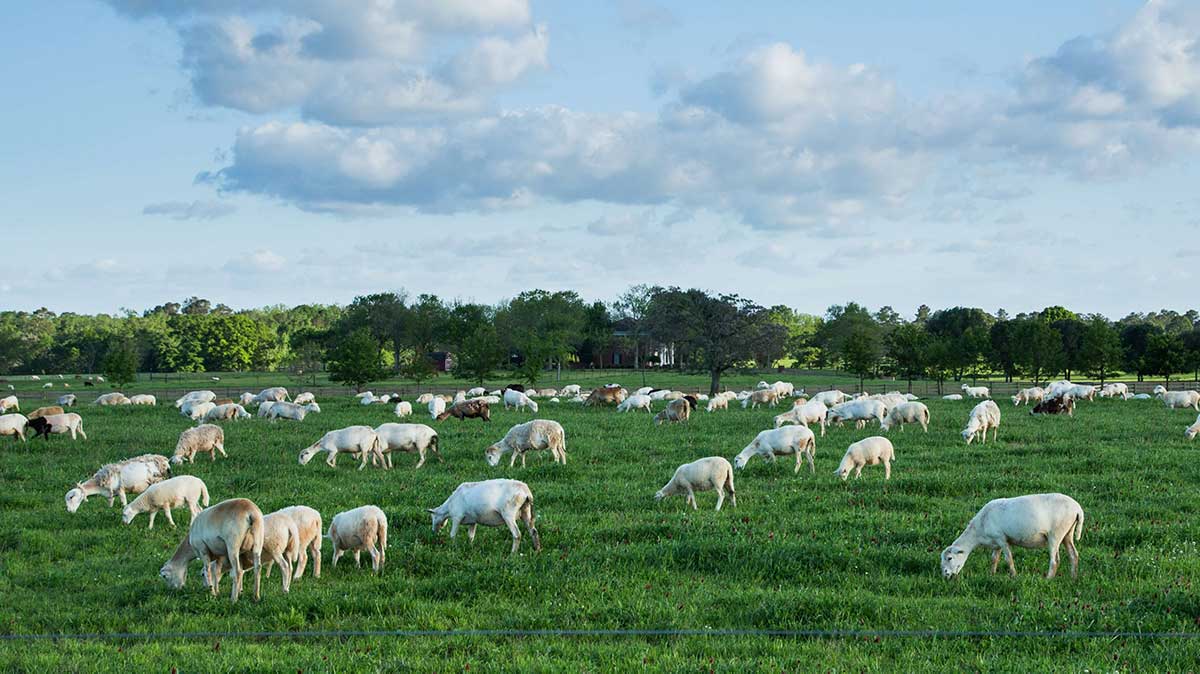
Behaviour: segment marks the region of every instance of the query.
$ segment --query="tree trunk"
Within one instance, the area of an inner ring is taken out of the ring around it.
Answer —
[[[720,383],[721,371],[714,369],[710,371],[711,373],[711,378],[709,396],[715,396],[718,392]]]
[[[640,345],[640,340],[635,338],[633,346],[633,351],[634,359],[633,366],[635,370],[640,369],[639,361]]]

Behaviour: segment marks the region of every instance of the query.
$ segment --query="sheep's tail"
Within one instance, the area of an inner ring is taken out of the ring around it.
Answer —
[[[928,409],[929,408],[926,408],[923,413],[925,425],[926,424],[927,426],[930,421],[930,413]]]
[[[205,508],[210,507],[210,498],[209,493],[205,484],[201,481],[201,501]]]
[[[383,456],[382,448],[378,434],[375,434],[370,448],[370,452],[381,461],[383,466],[386,467],[386,463]]]
[[[1084,522],[1084,514],[1081,508],[1076,515],[1073,531],[1074,538],[1076,541],[1080,540],[1082,535]]]
[[[731,495],[735,494],[735,490],[733,476],[733,470],[731,469],[727,471],[725,481],[725,486],[729,491]]]

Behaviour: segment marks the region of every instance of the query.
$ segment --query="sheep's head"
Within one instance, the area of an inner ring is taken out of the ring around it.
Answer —
[[[666,492],[666,486],[655,493],[654,497],[656,501],[660,501],[664,499],[668,495]]]
[[[178,465],[182,464],[184,460],[184,456],[180,454],[176,454],[170,458],[169,463],[174,465]]]
[[[506,446],[501,443],[495,443],[487,448],[485,451],[485,458],[490,466],[497,466],[505,450]]]
[[[1185,438],[1190,441],[1194,439],[1200,432],[1200,420],[1198,423],[1190,427],[1185,430]]]
[[[81,504],[86,501],[87,497],[83,489],[82,484],[77,483],[76,487],[68,491],[65,496],[66,509],[70,513],[75,513]]]
[[[306,412],[316,413],[320,413],[321,411],[320,407],[315,401],[306,405],[305,408]]]
[[[952,545],[943,550],[941,554],[941,568],[942,574],[945,579],[950,579],[957,575],[962,569],[970,552],[960,546]]]
[[[975,430],[972,426],[968,426],[968,428],[964,429],[961,434],[967,445],[971,444],[975,434]]]
[[[177,567],[169,562],[162,566],[158,575],[173,589],[180,589],[185,585],[186,579],[186,565],[179,565]]]
[[[319,450],[318,445],[314,444],[301,451],[298,458],[300,465],[306,465]]]
[[[448,520],[448,513],[440,508],[430,508],[426,511],[431,514],[432,533],[437,534]]]
[[[124,524],[129,524],[135,517],[137,513],[133,508],[133,504],[129,504],[123,509],[122,514],[122,519]]]
[[[532,412],[537,413],[538,411],[538,404],[532,400],[528,400],[528,407]]]

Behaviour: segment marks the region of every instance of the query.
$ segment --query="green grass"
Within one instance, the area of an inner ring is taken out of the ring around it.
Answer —
[[[266,512],[303,502],[325,516],[369,502],[383,507],[390,520],[388,562],[382,577],[344,563],[332,569],[327,543],[322,579],[305,576],[283,596],[277,573],[264,581],[262,602],[210,598],[192,573],[182,591],[167,589],[156,573],[183,535],[187,512],[177,511],[178,530],[159,522],[148,532],[145,516],[124,527],[117,509],[93,497],[73,516],[64,511],[63,494],[102,463],[150,451],[169,454],[187,422],[169,405],[150,408],[78,407],[91,440],[74,443],[63,437],[23,445],[0,439],[0,634],[219,630],[645,628],[1195,631],[1200,620],[1197,463],[1181,432],[1196,416],[1149,401],[1081,403],[1074,418],[1035,418],[1004,403],[1000,443],[964,446],[958,436],[972,403],[933,400],[931,432],[892,432],[897,458],[890,483],[878,467],[868,467],[860,480],[843,483],[832,474],[847,444],[878,431],[840,428],[817,440],[817,473],[792,474],[790,458],[773,465],[754,459],[736,478],[739,506],[715,513],[713,493],[699,494],[701,509],[693,513],[679,497],[656,503],[652,496],[680,463],[713,454],[731,458],[782,409],[698,414],[686,425],[655,428],[647,416],[543,403],[541,417],[560,420],[567,432],[569,464],[556,467],[546,454],[531,456],[528,469],[486,466],[482,449],[529,415],[496,409],[491,423],[448,421],[437,426],[445,459],[413,472],[416,456],[399,455],[394,471],[356,470],[345,455],[334,470],[318,460],[299,467],[296,453],[330,428],[393,421],[390,406],[362,407],[347,399],[321,399],[323,412],[300,423],[249,421],[226,424],[228,459],[202,460],[178,470],[204,478],[214,499],[250,497]],[[0,663],[7,669],[306,670],[481,669],[619,670],[641,665],[673,670],[1172,669],[1194,669],[1200,641],[955,639],[807,640],[744,637],[374,638],[299,640],[210,639],[156,642],[0,642]],[[1046,551],[1015,550],[1019,576],[989,575],[987,553],[973,554],[961,578],[947,583],[937,572],[938,554],[988,498],[1060,490],[1078,499],[1087,513],[1079,578],[1044,579]],[[510,557],[507,531],[481,527],[475,545],[430,533],[426,508],[439,504],[459,482],[502,476],[521,478],[533,489],[544,550]]]

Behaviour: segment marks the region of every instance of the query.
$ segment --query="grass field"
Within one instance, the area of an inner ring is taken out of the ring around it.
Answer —
[[[1196,415],[1148,401],[1082,403],[1072,418],[1035,418],[1005,403],[999,444],[965,446],[958,436],[972,403],[933,400],[930,433],[892,431],[897,456],[892,480],[885,484],[881,467],[868,467],[859,481],[840,482],[832,473],[847,444],[879,430],[833,429],[817,442],[817,472],[793,475],[790,458],[773,465],[754,459],[737,477],[738,507],[715,512],[713,493],[699,494],[700,511],[686,509],[682,497],[655,503],[653,496],[681,462],[712,454],[731,458],[782,409],[699,413],[688,424],[655,428],[647,416],[543,403],[540,417],[557,419],[566,428],[569,464],[556,467],[546,454],[531,456],[528,469],[486,466],[482,449],[529,415],[495,409],[492,422],[436,422],[445,458],[414,472],[415,456],[398,455],[394,471],[356,470],[345,455],[334,470],[319,461],[297,466],[297,452],[331,428],[394,421],[390,405],[364,408],[347,399],[321,399],[322,413],[296,423],[253,420],[226,424],[228,458],[181,467],[205,480],[214,499],[250,497],[266,512],[299,502],[317,508],[328,521],[336,512],[369,503],[382,506],[390,520],[388,562],[381,577],[344,563],[332,569],[327,543],[322,579],[304,576],[283,596],[277,572],[263,582],[262,602],[209,597],[193,572],[183,590],[168,589],[156,574],[185,532],[186,511],[176,511],[179,530],[141,517],[128,527],[96,496],[72,516],[63,507],[64,492],[103,463],[147,452],[169,454],[187,422],[169,404],[155,408],[80,408],[89,441],[0,442],[0,634],[38,633],[410,629],[780,629],[1197,632],[1200,616],[1197,499],[1200,471],[1182,431]],[[475,637],[260,639],[218,637],[164,641],[0,642],[0,665],[6,670],[134,670],[425,671],[520,669],[607,671],[641,666],[686,671],[802,670],[1190,670],[1200,661],[1200,640],[960,638],[800,639],[757,636],[657,637]],[[1015,550],[1018,578],[988,574],[988,553],[977,550],[959,579],[947,582],[938,574],[938,554],[989,498],[1059,490],[1076,497],[1087,513],[1079,577],[1045,580],[1046,551]],[[459,482],[502,476],[523,479],[533,489],[544,550],[511,557],[506,530],[481,528],[474,546],[430,533],[426,508],[439,504]]]

